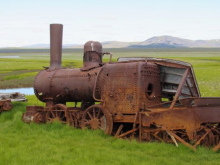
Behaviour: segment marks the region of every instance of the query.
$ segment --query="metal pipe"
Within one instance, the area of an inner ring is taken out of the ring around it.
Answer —
[[[62,68],[61,60],[62,54],[62,41],[63,29],[63,25],[61,24],[50,24],[50,68],[48,69],[52,70],[55,69]]]
[[[93,99],[97,101],[102,102],[104,100],[98,99],[96,98],[95,94],[96,90],[96,86],[98,79],[98,77],[100,73],[104,67],[102,67],[99,71],[95,80],[95,83],[93,89]]]
[[[106,52],[102,53],[102,56],[106,55],[104,54],[110,55],[110,58],[108,63],[111,63],[112,57],[113,55],[109,52]]]

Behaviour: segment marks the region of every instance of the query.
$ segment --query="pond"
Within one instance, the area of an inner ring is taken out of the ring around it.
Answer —
[[[33,87],[29,87],[31,88],[20,88],[6,89],[0,89],[0,93],[7,93],[20,92],[21,94],[30,95],[34,95],[34,92]]]
[[[21,56],[0,56],[0,58],[19,58]]]

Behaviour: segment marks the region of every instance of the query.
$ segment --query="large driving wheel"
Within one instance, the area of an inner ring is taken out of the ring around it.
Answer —
[[[51,108],[48,111],[46,115],[46,118],[47,122],[51,123],[55,121],[58,121],[62,123],[67,123],[66,119],[66,115],[65,115],[67,108],[65,105],[61,104],[57,104],[55,105]]]
[[[87,127],[87,128],[95,130],[100,129],[105,133],[110,135],[112,133],[113,123],[112,117],[109,111],[108,111],[101,106],[99,105],[93,105],[88,108],[87,108],[83,114],[82,118],[81,127],[83,128]]]

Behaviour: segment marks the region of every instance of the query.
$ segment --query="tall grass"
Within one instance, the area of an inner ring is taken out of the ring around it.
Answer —
[[[5,80],[18,79],[23,79],[30,76],[36,76],[38,72],[29,72],[27,73],[20,74],[14,75],[6,76],[2,79]]]
[[[146,143],[140,143],[134,140],[130,141],[129,140],[115,139],[111,136],[105,135],[100,131],[95,131],[76,129],[59,123],[47,124],[26,124],[21,121],[21,117],[26,105],[32,105],[37,103],[35,96],[28,96],[29,102],[27,103],[13,103],[14,108],[8,112],[3,112],[0,116],[0,164],[70,164],[146,164],[218,164],[220,160],[219,153],[215,153],[205,148],[199,147],[196,153],[181,144],[178,148],[172,144],[158,143],[154,142]]]

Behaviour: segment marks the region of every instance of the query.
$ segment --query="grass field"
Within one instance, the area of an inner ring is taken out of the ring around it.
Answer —
[[[157,143],[140,143],[136,141],[131,141],[118,139],[105,135],[100,131],[95,131],[75,129],[68,126],[57,123],[43,125],[31,124],[26,124],[21,121],[21,117],[26,105],[32,105],[37,103],[35,96],[28,96],[29,102],[27,103],[13,103],[14,108],[9,112],[3,112],[0,116],[0,165],[17,164],[72,164],[152,164],[211,164],[219,164],[220,159],[219,152],[215,153],[202,147],[198,148],[197,152],[194,152],[181,144],[177,149],[173,144]]]
[[[201,147],[195,152],[181,144],[177,149],[173,144],[157,143],[140,143],[135,141],[131,141],[118,139],[105,135],[100,131],[81,130],[72,128],[68,126],[57,123],[43,125],[31,124],[29,125],[22,122],[21,119],[22,114],[25,110],[26,105],[43,105],[37,100],[35,96],[28,96],[28,103],[13,103],[14,108],[9,112],[4,112],[0,114],[0,165],[11,164],[71,164],[163,164],[219,164],[220,160],[220,152],[215,153],[205,148]],[[159,50],[153,49],[110,49],[114,56],[114,62],[118,57],[145,56],[177,59],[189,62],[193,65],[202,96],[220,96],[220,49],[163,49]],[[4,50],[0,50],[0,56],[19,56],[19,58],[12,59],[0,58],[0,88],[31,86],[35,75],[44,66],[49,66],[49,50],[16,50],[10,51]],[[82,65],[82,50],[64,50],[63,55],[63,67],[78,67]]]

